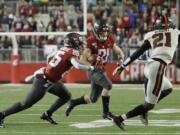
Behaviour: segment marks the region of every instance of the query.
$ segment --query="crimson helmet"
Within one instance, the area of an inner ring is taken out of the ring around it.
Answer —
[[[103,41],[107,40],[107,38],[110,32],[110,27],[105,21],[101,21],[99,22],[95,22],[94,25],[94,31],[95,35],[98,40],[103,42]]]
[[[67,46],[78,50],[82,48],[83,46],[83,38],[80,34],[76,33],[70,33],[66,35],[64,39],[64,46]]]

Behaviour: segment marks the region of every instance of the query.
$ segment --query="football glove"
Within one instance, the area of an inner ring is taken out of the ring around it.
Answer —
[[[116,67],[113,71],[112,75],[114,76],[115,74],[119,74],[120,76],[121,73],[125,68],[124,64],[120,64],[122,65]]]

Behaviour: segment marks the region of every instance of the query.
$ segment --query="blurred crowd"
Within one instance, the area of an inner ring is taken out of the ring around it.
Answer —
[[[63,1],[55,0],[19,0],[17,4],[17,0],[12,1],[14,0],[9,1],[7,0],[5,1],[0,3],[0,32],[54,32],[59,31],[57,32],[72,31],[83,31],[83,18],[82,5],[80,0],[76,0],[75,2],[71,1],[64,3]],[[53,44],[59,44],[55,42],[61,41],[54,38],[56,37],[52,35],[47,37],[41,36],[34,37],[30,36],[25,36],[17,37],[18,43],[20,47],[26,47],[26,45],[30,46],[31,45],[38,45],[39,48],[42,44],[52,43]],[[4,42],[8,40],[9,42],[10,38],[8,37],[0,37],[0,43]],[[7,48],[6,45],[2,44],[1,49],[2,47]]]
[[[177,5],[176,0],[87,0],[88,4],[87,5],[88,10],[87,17],[87,26],[88,32],[86,36],[92,35],[92,27],[94,22],[100,20],[100,19],[108,22],[112,27],[112,32],[116,35],[117,39],[117,43],[124,51],[127,57],[130,52],[130,48],[136,48],[140,46],[142,42],[144,33],[146,33],[153,25],[160,14],[164,14],[168,16],[175,24],[179,26],[177,18]],[[18,2],[15,0],[6,0],[0,4],[0,32],[52,32],[56,31],[60,32],[65,31],[83,31],[84,26],[83,21],[83,0],[19,0]],[[17,37],[18,43],[21,48],[26,47],[35,47],[42,48],[46,44],[55,44],[60,45],[61,43],[62,36],[55,36],[52,35],[48,36],[25,36]],[[0,37],[0,48],[8,48],[13,47],[9,37]]]

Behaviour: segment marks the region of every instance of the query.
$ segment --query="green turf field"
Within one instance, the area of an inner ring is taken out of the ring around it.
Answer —
[[[69,117],[65,117],[64,110],[66,105],[55,113],[53,117],[59,122],[59,125],[51,125],[43,121],[39,118],[43,111],[47,109],[56,98],[56,97],[47,93],[45,97],[39,102],[31,108],[27,110],[17,114],[11,116],[6,118],[6,128],[0,130],[0,134],[9,135],[74,135],[175,135],[180,134],[180,86],[176,85],[172,94],[163,101],[162,101],[155,107],[155,111],[150,113],[149,118],[149,126],[143,126],[139,121],[138,117],[134,119],[128,120],[126,123],[126,131],[122,131],[112,124],[112,122],[107,120],[102,120],[101,115],[101,99],[95,104],[87,105],[83,105],[75,108]],[[121,114],[127,111],[132,108],[136,105],[142,103],[144,99],[143,92],[143,85],[120,85],[118,86],[114,86],[111,95],[111,102],[110,107],[112,112],[116,114]],[[0,111],[8,107],[17,101],[23,99],[23,98],[31,87],[31,85],[4,85],[0,84]],[[73,97],[74,98],[81,96],[81,95],[89,92],[89,86],[79,85],[67,86],[72,93]]]

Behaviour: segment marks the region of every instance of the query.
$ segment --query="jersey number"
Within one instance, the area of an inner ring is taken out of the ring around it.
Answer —
[[[106,62],[107,62],[109,54],[109,49],[99,49],[98,51],[98,55],[103,59],[103,63]]]
[[[60,55],[64,55],[66,53],[63,51],[59,51],[49,63],[49,65],[52,65],[50,66],[55,67],[61,62],[62,58],[61,59]]]
[[[152,38],[155,40],[153,42],[154,48],[159,47],[166,46],[167,47],[171,47],[171,35],[168,31],[167,33],[158,33],[153,35]],[[165,41],[164,43],[162,42]]]

